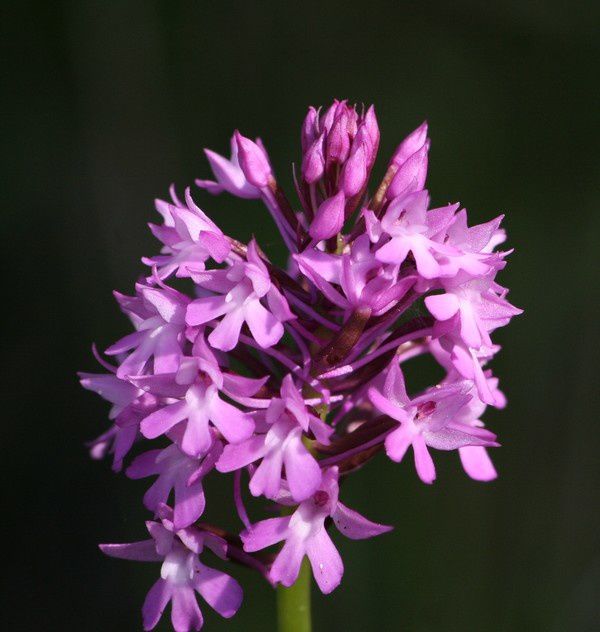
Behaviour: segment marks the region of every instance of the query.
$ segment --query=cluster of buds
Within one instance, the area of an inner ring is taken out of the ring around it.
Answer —
[[[369,194],[368,183],[379,145],[379,130],[373,106],[360,112],[341,100],[322,113],[311,107],[301,128],[302,164],[294,180],[301,206],[295,211],[277,182],[265,146],[234,132],[230,160],[206,149],[215,180],[195,182],[210,193],[264,201],[290,253],[286,268],[275,266],[253,238],[247,245],[224,234],[195,203],[188,188],[181,199],[172,188],[169,200],[155,203],[164,222],[149,227],[162,245],[159,255],[142,259],[149,269],[132,296],[114,295],[136,330],[105,350],[115,365],[96,355],[107,373],[81,375],[81,383],[111,403],[111,428],[91,444],[95,459],[111,453],[115,470],[121,470],[130,451],[141,449],[124,469],[128,478],[154,478],[142,501],[155,518],[146,524],[151,540],[100,546],[108,556],[162,563],[162,569],[143,606],[144,628],[152,630],[170,601],[175,631],[199,630],[203,621],[195,593],[226,618],[236,613],[243,597],[236,579],[199,561],[206,551],[251,568],[273,585],[292,586],[306,555],[321,592],[330,593],[341,582],[344,564],[328,532],[332,526],[351,539],[370,538],[391,528],[371,521],[339,502],[341,482],[380,452],[399,463],[411,447],[417,476],[430,485],[437,476],[431,450],[458,451],[463,468],[471,478],[485,482],[497,476],[486,449],[499,445],[480,418],[488,405],[502,408],[506,402],[487,364],[498,350],[489,335],[521,311],[506,301],[507,290],[494,281],[508,254],[495,248],[505,240],[500,218],[469,228],[466,211],[456,204],[430,209],[425,185],[429,143],[424,123],[398,146],[378,187]],[[206,504],[204,478],[233,472],[232,504],[241,522],[239,534],[202,521]],[[437,384],[418,392],[408,393],[404,377],[412,358],[426,354],[442,367],[446,376]],[[251,520],[246,509],[247,496],[263,497],[281,516]]]

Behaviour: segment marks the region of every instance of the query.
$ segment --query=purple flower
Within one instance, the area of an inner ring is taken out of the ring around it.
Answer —
[[[496,249],[507,239],[499,218],[469,227],[466,210],[455,204],[430,209],[426,183],[430,142],[426,122],[406,137],[396,149],[380,182],[369,182],[381,141],[374,107],[361,108],[337,99],[327,109],[310,107],[301,128],[302,166],[292,174],[299,203],[290,200],[276,179],[263,143],[233,133],[231,160],[205,150],[216,180],[198,180],[197,185],[213,194],[226,191],[239,198],[260,199],[272,217],[286,247],[287,267],[277,266],[253,239],[247,244],[223,233],[194,201],[188,188],[182,202],[171,186],[171,201],[155,202],[164,224],[150,226],[161,245],[160,253],[142,260],[152,270],[130,296],[114,293],[135,330],[107,349],[118,368],[98,359],[108,374],[81,374],[81,384],[109,401],[112,426],[90,445],[94,459],[112,452],[114,469],[120,469],[135,442],[144,445],[125,471],[131,479],[154,477],[144,496],[144,505],[161,521],[147,523],[153,539],[127,545],[101,545],[107,555],[163,562],[161,578],[150,591],[143,608],[145,629],[153,628],[170,601],[175,630],[199,629],[203,622],[194,592],[199,592],[221,615],[232,616],[240,605],[241,589],[229,576],[203,566],[198,557],[204,546],[252,569],[272,584],[293,585],[306,555],[320,589],[327,594],[339,584],[345,567],[327,531],[332,524],[351,539],[369,538],[391,528],[370,522],[338,501],[339,484],[384,450],[392,461],[401,461],[411,446],[419,479],[431,484],[437,476],[430,449],[456,450],[466,474],[477,481],[490,481],[498,476],[487,450],[498,445],[495,434],[485,428],[483,416],[488,404],[502,409],[507,403],[489,366],[499,349],[493,333],[522,311],[508,303],[506,290],[495,279],[507,264],[509,252]],[[246,529],[232,532],[205,522],[207,480],[233,471],[232,505]],[[434,358],[445,377],[409,397],[404,382],[417,356]],[[251,523],[243,500],[247,493],[268,499],[267,511],[282,515]],[[261,550],[282,543],[274,554]]]
[[[100,549],[108,556],[129,560],[152,562],[162,562],[160,577],[147,594],[142,610],[144,629],[151,630],[157,625],[167,605],[171,601],[171,620],[175,632],[185,632],[202,629],[203,618],[195,595],[196,591],[216,611],[225,618],[231,618],[241,606],[242,590],[236,580],[222,572],[204,565],[199,558],[205,546],[224,559],[226,555],[226,543],[215,535],[192,528],[178,530],[173,527],[169,510],[163,510],[162,522],[146,522],[147,528],[153,539],[126,544],[101,544]]]
[[[258,434],[238,444],[231,444],[226,446],[217,464],[217,469],[222,472],[230,472],[260,460],[261,462],[252,475],[249,488],[254,496],[264,495],[274,500],[278,498],[282,485],[282,468],[285,468],[286,481],[292,496],[297,503],[313,495],[321,482],[321,471],[318,463],[303,444],[303,432],[311,431],[323,444],[327,443],[332,430],[318,418],[307,410],[301,395],[295,386],[289,374],[283,380],[280,398],[273,398],[266,413],[266,423],[268,427],[264,434]]]
[[[434,210],[427,211],[429,197],[426,191],[418,190],[393,199],[381,221],[381,233],[390,237],[377,251],[375,256],[380,261],[385,263],[402,264],[409,253],[413,255],[418,273],[426,279],[431,279],[441,276],[442,270],[436,256],[452,254],[452,249],[434,240],[434,236],[440,232],[440,214],[443,222],[449,223],[456,205]]]
[[[138,456],[127,469],[126,473],[129,478],[136,479],[158,475],[157,479],[144,496],[144,506],[156,513],[160,506],[167,503],[170,493],[174,491],[174,505],[173,520],[175,531],[192,525],[203,513],[205,506],[205,498],[202,480],[212,469],[222,450],[221,442],[215,440],[210,449],[201,461],[184,453],[174,444],[162,449],[152,450]]]
[[[185,205],[179,200],[171,188],[172,203],[156,200],[156,209],[163,216],[164,222],[163,226],[149,225],[155,237],[164,244],[161,254],[153,257],[143,258],[143,263],[156,268],[159,279],[165,279],[174,273],[178,277],[189,277],[193,272],[204,271],[206,262],[212,257],[216,262],[223,262],[230,253],[230,243],[220,230],[193,201],[188,187],[185,191]],[[152,276],[147,280],[152,283]]]
[[[520,309],[514,307],[506,301],[502,292],[498,293],[492,284],[492,280],[489,276],[467,281],[461,283],[459,278],[453,282],[444,282],[446,293],[431,295],[425,298],[425,304],[430,313],[435,317],[437,322],[434,331],[436,337],[448,334],[455,334],[470,348],[478,350],[482,347],[489,348],[492,344],[489,333],[498,327],[507,324],[512,316],[522,313]]]
[[[79,377],[83,387],[97,393],[112,404],[108,417],[115,422],[108,430],[88,444],[91,450],[91,456],[95,459],[101,459],[108,453],[113,453],[113,470],[118,471],[122,469],[123,460],[130,450],[138,436],[140,420],[157,407],[157,401],[155,397],[141,390],[130,383],[118,378],[114,373],[102,374],[93,374],[80,372]]]
[[[417,473],[423,482],[430,484],[434,481],[436,476],[434,464],[427,447],[443,450],[452,450],[466,446],[496,446],[495,435],[489,431],[457,421],[457,415],[468,403],[471,398],[462,384],[448,385],[428,390],[423,394],[411,400],[406,393],[402,371],[397,363],[392,363],[385,382],[383,394],[375,388],[369,389],[369,397],[376,408],[382,413],[388,415],[400,423],[385,439],[386,452],[391,459],[397,462],[402,460],[408,448],[412,445]]]
[[[397,266],[382,265],[370,250],[368,235],[362,235],[354,241],[351,247],[341,255],[333,255],[318,251],[306,251],[295,257],[300,269],[333,304],[345,309],[367,307],[371,309],[374,316],[383,314],[396,304],[407,292],[416,280],[416,276],[409,276],[399,279]],[[339,285],[342,295],[333,285]]]
[[[242,326],[246,322],[253,336],[259,345],[264,348],[272,346],[280,340],[284,332],[282,323],[294,318],[285,299],[272,282],[266,267],[258,254],[254,239],[247,247],[247,262],[234,262],[229,269],[206,272],[196,278],[197,283],[205,289],[221,293],[197,299],[188,305],[186,319],[187,324],[193,326],[202,325],[220,317],[222,317],[209,336],[208,341],[215,348],[224,351],[229,351],[237,345]],[[268,310],[260,301],[266,299]]]
[[[261,194],[259,190],[247,180],[241,167],[238,158],[238,145],[235,134],[231,139],[231,159],[229,160],[208,149],[204,150],[216,180],[217,181],[204,180],[196,179],[196,185],[215,195],[225,191],[237,197],[249,199],[260,198]]]
[[[182,354],[181,342],[185,327],[185,311],[190,299],[170,288],[158,288],[137,284],[135,297],[116,296],[122,308],[130,317],[137,331],[124,337],[105,351],[109,355],[119,355],[130,352],[119,366],[117,373],[118,378],[125,378],[131,375],[138,375],[142,373],[150,360],[153,360],[153,369],[156,374],[177,371]]]
[[[325,527],[325,520],[331,516],[337,529],[349,539],[365,539],[390,531],[392,527],[371,522],[356,512],[343,505],[338,499],[338,470],[334,467],[324,471],[321,484],[313,496],[301,503],[291,516],[273,518],[261,521],[241,533],[245,551],[251,552],[260,550],[282,541],[286,541],[272,566],[270,576],[273,581],[290,587],[297,578],[303,557],[308,556],[315,579],[321,591],[326,594],[332,592],[341,582],[344,569],[342,560]]]

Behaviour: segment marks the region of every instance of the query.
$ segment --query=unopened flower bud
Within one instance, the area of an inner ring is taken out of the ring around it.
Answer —
[[[236,129],[235,136],[238,149],[238,157],[241,168],[248,182],[259,188],[263,188],[267,186],[272,176],[272,171],[264,149],[257,144],[241,134]]]
[[[392,158],[391,162],[397,165],[401,165],[424,145],[427,138],[428,125],[426,121],[425,121],[402,141],[396,150]]]
[[[312,238],[319,240],[328,239],[340,232],[344,222],[345,196],[343,191],[339,191],[335,196],[329,198],[322,202],[318,209],[315,217],[309,228],[309,233]]]
[[[301,145],[303,154],[306,153],[318,135],[318,114],[316,109],[312,106],[310,106],[301,129]]]
[[[399,195],[421,190],[425,183],[427,173],[429,141],[426,141],[421,148],[405,160],[394,177],[388,189],[387,194],[387,198],[393,198]]]
[[[357,194],[364,186],[366,182],[368,171],[368,163],[370,152],[369,141],[356,142],[360,140],[357,135],[354,142],[350,156],[344,165],[341,176],[341,181],[344,193],[349,198]]]
[[[328,164],[334,162],[343,163],[348,157],[350,149],[350,141],[347,129],[349,121],[348,116],[344,110],[335,120],[327,136],[326,160]]]
[[[320,179],[323,175],[325,162],[324,155],[325,134],[323,133],[314,141],[308,150],[304,155],[302,166],[302,174],[305,181],[310,184]]]
[[[376,153],[379,145],[380,133],[377,119],[374,106],[372,104],[368,109],[364,117],[363,123],[368,133],[371,140],[374,153]]]

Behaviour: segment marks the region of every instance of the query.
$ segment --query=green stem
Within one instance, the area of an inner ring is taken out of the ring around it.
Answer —
[[[299,575],[296,581],[291,587],[287,588],[280,585],[277,589],[278,632],[311,632],[312,628],[311,621],[311,571],[308,559],[305,557],[302,563]]]

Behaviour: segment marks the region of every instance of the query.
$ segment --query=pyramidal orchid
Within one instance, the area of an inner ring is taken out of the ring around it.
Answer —
[[[100,549],[111,557],[161,563],[160,577],[151,588],[142,609],[144,630],[153,629],[170,603],[172,627],[178,632],[201,629],[203,620],[197,596],[224,617],[234,616],[242,602],[242,588],[231,576],[204,563],[210,555],[251,568],[278,591],[281,631],[309,630],[309,575],[323,593],[329,593],[341,583],[345,565],[331,535],[336,531],[355,541],[383,534],[392,528],[369,520],[341,502],[345,482],[378,453],[389,459],[391,470],[412,453],[417,477],[426,484],[435,482],[438,451],[455,451],[468,477],[487,482],[498,476],[489,453],[499,445],[496,434],[485,428],[482,417],[488,405],[501,409],[507,404],[489,364],[499,349],[491,334],[521,312],[507,301],[507,290],[495,281],[511,252],[496,249],[507,239],[499,218],[469,227],[466,210],[455,204],[432,208],[426,184],[430,143],[426,122],[405,138],[392,155],[381,182],[370,182],[381,136],[374,108],[362,109],[337,100],[325,110],[310,107],[301,128],[301,156],[294,174],[298,203],[292,203],[280,186],[264,143],[233,133],[230,159],[205,149],[214,178],[195,181],[206,192],[262,201],[274,221],[288,252],[288,261],[274,262],[262,247],[260,230],[248,244],[225,234],[201,209],[189,187],[180,198],[172,186],[169,200],[155,202],[163,223],[149,225],[160,244],[159,253],[142,259],[148,270],[131,295],[114,294],[135,330],[106,349],[110,362],[95,354],[106,373],[80,373],[82,385],[110,402],[110,427],[89,445],[94,458],[113,455],[113,468],[149,483],[142,502],[154,518],[145,524],[152,539],[129,544],[104,544]],[[230,502],[241,523],[236,533],[205,521],[205,507],[225,501],[204,492],[207,477],[228,477],[234,482]],[[426,355],[445,372],[442,381],[416,392],[407,389],[405,379],[414,369],[411,359]],[[267,513],[250,517],[244,501],[261,496],[270,507]]]

